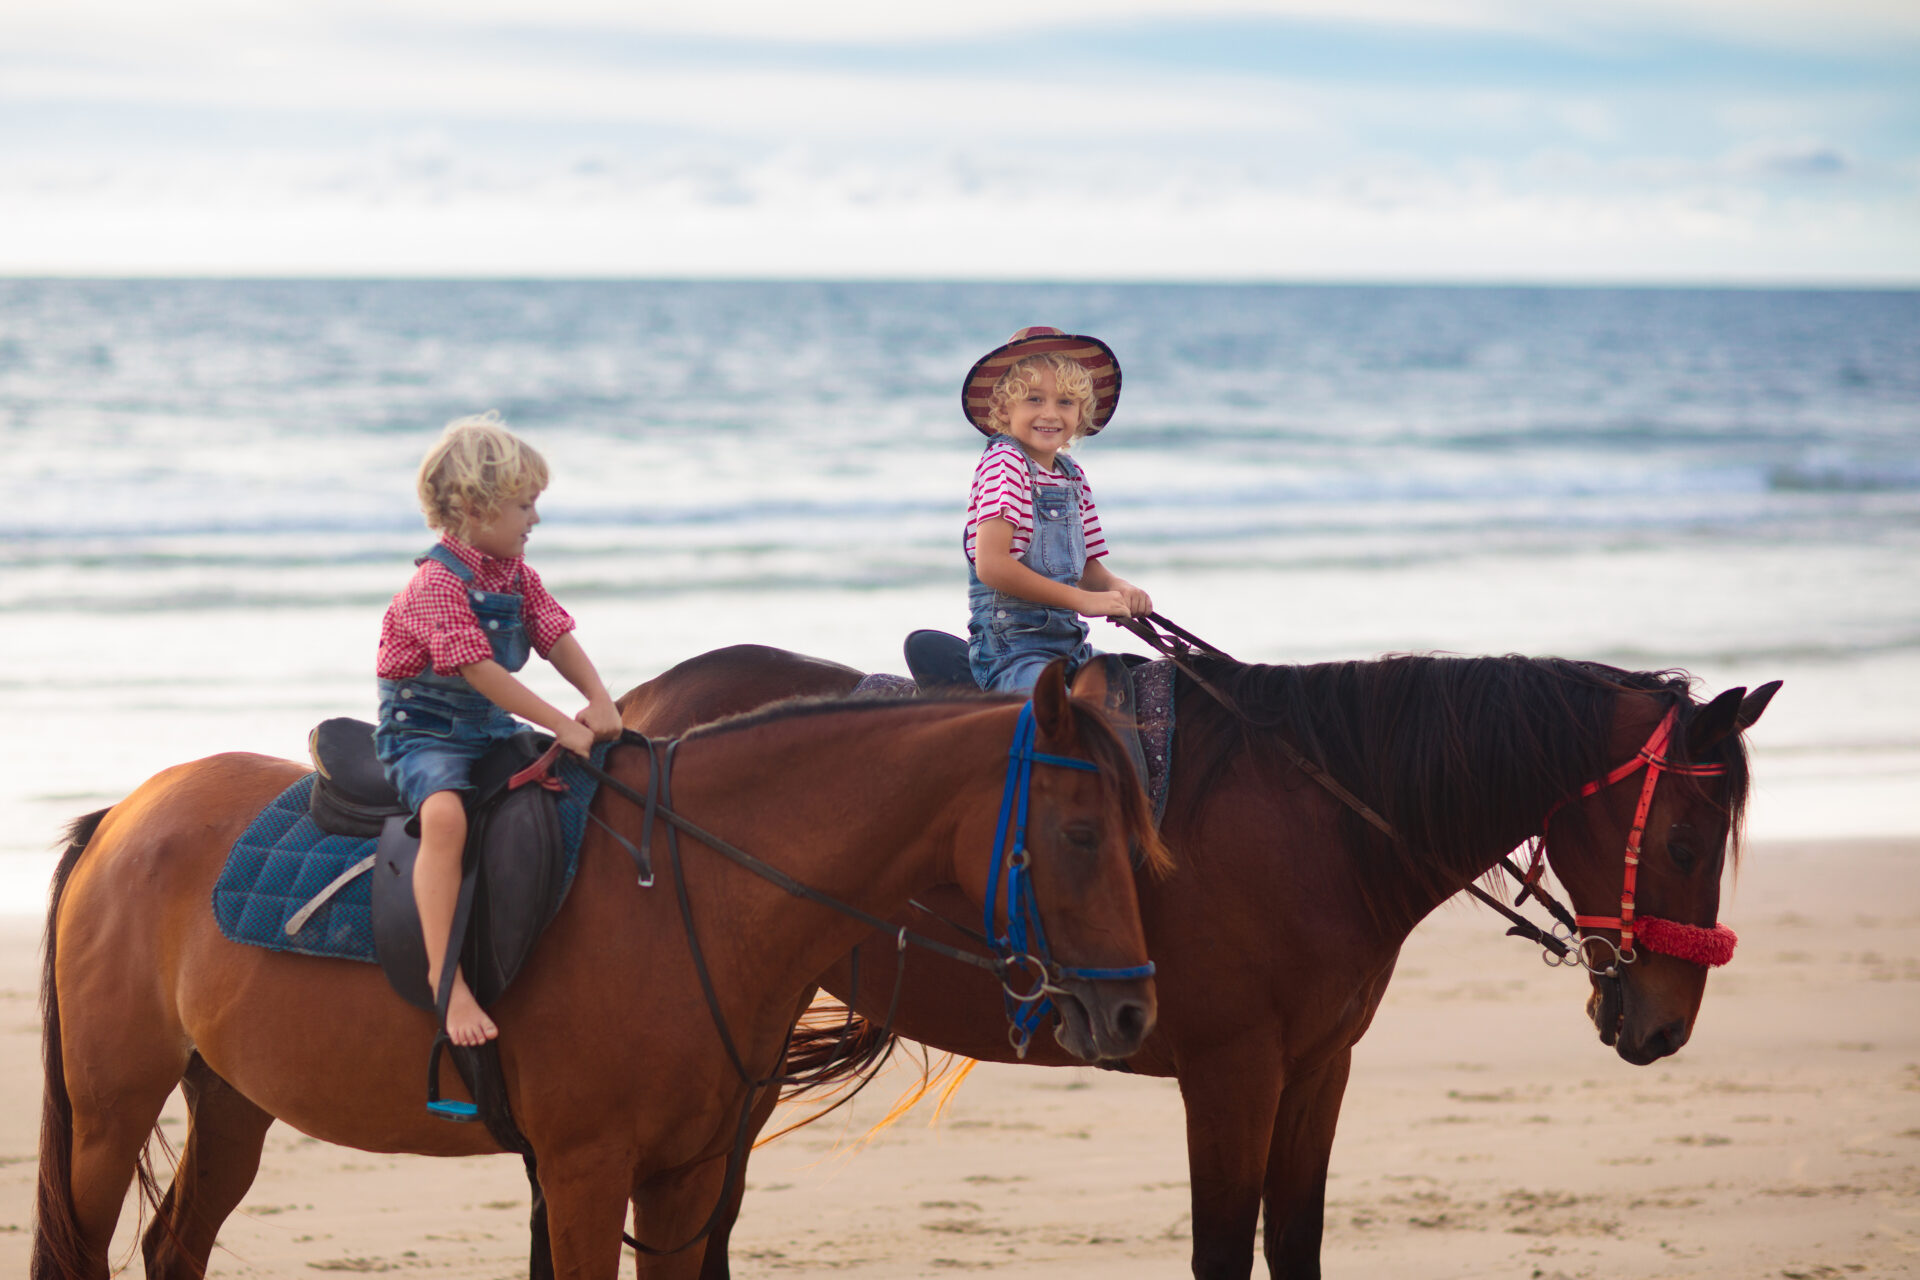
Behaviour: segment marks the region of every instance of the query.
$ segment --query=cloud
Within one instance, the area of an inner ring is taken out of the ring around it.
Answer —
[[[1757,47],[1762,36],[1830,11],[1765,2],[1736,14],[1713,0],[1612,7],[1602,30],[1588,6],[1501,0],[1227,3],[1175,9],[1169,0],[1059,0],[1037,28],[1030,4],[773,6],[740,0],[637,6],[600,0],[247,4],[184,0],[168,8],[82,0],[70,6],[18,6],[0,18],[0,271],[1005,275],[1250,278],[1916,279],[1920,273],[1910,211],[1920,193],[1915,77],[1901,74],[1907,12],[1858,0],[1830,9],[1835,32],[1878,26],[1883,48],[1846,54]]]

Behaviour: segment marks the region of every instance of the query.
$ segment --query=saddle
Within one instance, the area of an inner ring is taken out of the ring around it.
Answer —
[[[936,692],[956,689],[977,690],[977,686],[970,666],[966,641],[950,633],[923,628],[910,633],[903,646],[906,663],[918,692]],[[1127,748],[1142,787],[1150,787],[1147,752],[1143,742],[1132,669],[1150,660],[1137,654],[1105,654],[1093,659],[1106,664],[1108,694],[1103,710],[1109,722]]]
[[[561,903],[566,885],[565,854],[554,792],[534,778],[516,787],[513,780],[541,757],[549,741],[530,729],[500,744],[476,764],[471,777],[476,789],[468,801],[469,829],[457,923],[463,910],[469,920],[459,962],[480,1004],[489,1006],[508,988]],[[308,810],[318,826],[335,834],[378,839],[373,857],[371,899],[372,930],[379,963],[396,992],[414,1006],[433,1011],[436,1001],[426,982],[427,959],[411,883],[419,843],[417,825],[388,781],[374,752],[372,724],[347,717],[322,721],[309,736],[309,748],[317,775]]]

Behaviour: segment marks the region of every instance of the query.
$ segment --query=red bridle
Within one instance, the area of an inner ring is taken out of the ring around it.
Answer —
[[[1576,795],[1556,804],[1547,814],[1524,882],[1531,887],[1541,874],[1551,820],[1561,807],[1573,800],[1588,797],[1622,781],[1643,768],[1647,770],[1626,844],[1619,914],[1613,917],[1576,915],[1575,920],[1582,933],[1582,949],[1591,929],[1616,929],[1620,933],[1616,953],[1619,963],[1631,963],[1638,957],[1634,947],[1636,932],[1648,950],[1713,968],[1729,962],[1738,937],[1724,925],[1705,927],[1684,924],[1650,916],[1634,917],[1634,897],[1643,836],[1658,780],[1663,772],[1692,777],[1715,777],[1726,773],[1725,765],[1682,765],[1666,758],[1679,708],[1670,708],[1638,754],[1601,779],[1586,784]]]

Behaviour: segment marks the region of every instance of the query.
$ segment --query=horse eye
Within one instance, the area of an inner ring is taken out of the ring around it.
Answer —
[[[1689,824],[1675,823],[1669,830],[1666,845],[1668,855],[1677,868],[1684,872],[1692,870],[1698,859],[1694,830]]]
[[[1097,849],[1099,842],[1099,832],[1090,822],[1074,822],[1064,828],[1064,834],[1068,843],[1077,849],[1090,851]]]

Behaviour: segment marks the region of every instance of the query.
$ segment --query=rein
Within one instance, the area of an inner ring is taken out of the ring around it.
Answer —
[[[1524,872],[1504,853],[1498,863],[1521,884],[1516,898],[1521,904],[1532,896],[1559,922],[1551,934],[1472,882],[1466,891],[1511,921],[1507,933],[1538,944],[1548,965],[1574,965],[1617,978],[1620,965],[1636,961],[1633,901],[1642,837],[1659,775],[1664,772],[1697,777],[1722,775],[1725,765],[1678,765],[1665,756],[1679,712],[1674,706],[1635,757],[1552,806],[1544,819],[1528,869]],[[1612,917],[1574,915],[1539,884],[1545,858],[1546,834],[1554,815],[1570,801],[1591,796],[1643,769],[1648,771],[1627,843],[1620,914]],[[1145,618],[1112,620],[1159,651],[1242,724],[1272,735],[1289,761],[1389,839],[1398,839],[1390,824],[1290,742],[1273,723],[1258,721],[1197,671],[1185,660],[1196,651],[1232,662],[1231,656],[1155,612]],[[1724,924],[1705,928],[1642,915],[1638,920],[1639,936],[1647,949],[1708,967],[1725,965],[1738,938]],[[1613,948],[1613,959],[1601,970],[1587,960],[1586,942],[1599,942]],[[1586,930],[1606,928],[1619,930],[1622,938],[1617,945]]]
[[[731,1034],[700,945],[682,868],[679,839],[681,832],[716,850],[731,861],[797,897],[824,906],[896,939],[896,970],[892,1000],[882,1031],[883,1040],[889,1033],[902,991],[906,950],[909,944],[991,973],[1001,982],[1011,1021],[1048,993],[1063,992],[1062,980],[1127,980],[1152,976],[1154,963],[1121,968],[1090,968],[1057,965],[1046,940],[1030,875],[1025,834],[1033,766],[1042,764],[1098,773],[1101,767],[1091,761],[1033,750],[1038,733],[1031,700],[1021,708],[1012,742],[990,866],[986,910],[989,934],[1002,896],[1008,931],[988,941],[996,954],[988,958],[944,944],[826,894],[693,823],[671,808],[671,770],[681,739],[658,741],[624,728],[616,745],[642,746],[648,757],[648,788],[643,795],[584,758],[574,762],[601,785],[644,810],[643,826],[638,847],[594,814],[588,816],[628,852],[636,864],[642,889],[654,884],[650,839],[656,818],[668,825],[668,848],[678,905],[698,978],[715,1027],[739,1080],[747,1087],[719,1200],[698,1233],[673,1249],[656,1249],[622,1233],[623,1240],[637,1251],[654,1257],[680,1253],[708,1236],[725,1216],[730,1188],[743,1165],[755,1096],[761,1088],[794,1082],[777,1072],[761,1080],[748,1069]],[[1017,965],[1032,967],[1040,974],[1032,991],[1023,995],[1012,987],[1011,970]],[[1006,867],[1004,895],[1000,892],[1002,863]]]

